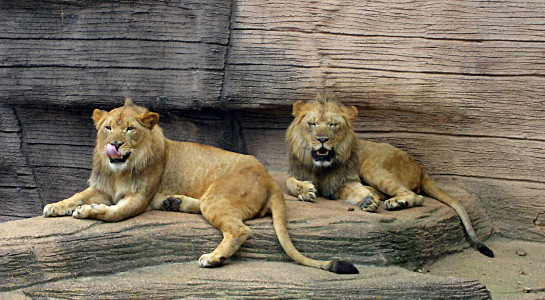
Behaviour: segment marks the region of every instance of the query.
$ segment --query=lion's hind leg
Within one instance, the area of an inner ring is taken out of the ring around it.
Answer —
[[[355,181],[346,183],[338,189],[337,198],[345,201],[351,204],[359,206],[362,210],[370,212],[375,212],[379,207],[381,198],[385,196],[384,195],[372,187],[363,185],[358,181]]]
[[[413,207],[422,205],[424,197],[415,193],[403,183],[398,178],[388,171],[379,167],[375,167],[372,171],[365,172],[364,180],[369,184],[386,195],[392,196],[392,198],[384,201],[384,208],[388,210],[395,210]]]
[[[251,230],[248,226],[244,224],[244,221],[260,215],[268,206],[268,191],[267,187],[272,178],[264,172],[264,168],[260,168],[255,171],[244,169],[242,176],[236,177],[227,177],[217,181],[209,187],[208,191],[201,197],[201,211],[204,218],[212,225],[220,230],[223,234],[223,238],[220,244],[211,253],[203,254],[198,261],[200,267],[216,267],[222,265],[224,260],[232,256],[251,235]]]
[[[242,194],[237,193],[234,189],[230,189],[226,186],[224,191],[213,191],[204,196],[201,200],[201,209],[203,217],[212,225],[220,230],[223,234],[223,238],[220,244],[211,253],[203,254],[198,261],[199,266],[204,267],[214,267],[221,266],[226,259],[232,256],[251,235],[251,230],[243,221],[254,217],[261,211],[265,203],[261,203],[258,199],[266,197],[265,190],[258,187],[258,183],[247,187],[249,191]],[[265,194],[259,196],[259,189]],[[238,194],[242,197],[238,197],[232,196]]]
[[[210,253],[204,254],[200,257],[198,263],[200,267],[217,267],[222,265],[224,261],[235,253],[240,247],[251,235],[251,229],[246,225],[245,225],[241,219],[219,214],[210,215],[205,213],[204,215],[211,224],[219,229],[223,235],[223,239],[214,251]]]
[[[385,201],[384,204],[385,209],[390,210],[395,210],[413,207],[422,205],[424,199],[422,195],[418,195],[411,191],[401,193]]]

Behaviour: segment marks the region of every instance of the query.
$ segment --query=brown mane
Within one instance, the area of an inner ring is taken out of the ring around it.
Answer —
[[[358,145],[356,136],[351,126],[355,115],[338,101],[335,95],[327,91],[317,94],[316,99],[306,102],[300,101],[294,105],[294,119],[287,130],[286,139],[289,145],[289,174],[298,178],[311,181],[316,185],[322,196],[333,198],[339,187],[346,181],[359,180],[357,172],[359,162],[358,153]],[[331,167],[326,169],[316,168],[313,163],[309,148],[309,138],[306,134],[308,125],[303,122],[304,117],[310,113],[320,114],[329,113],[337,114],[346,120],[338,134],[342,135],[341,139],[335,146],[336,158]]]

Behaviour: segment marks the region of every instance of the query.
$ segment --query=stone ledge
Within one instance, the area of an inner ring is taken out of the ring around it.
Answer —
[[[78,220],[70,217],[50,218],[39,217],[0,223],[0,274],[4,275],[0,283],[0,291],[4,291],[62,279],[121,272],[142,267],[174,262],[192,262],[197,260],[201,254],[211,252],[221,240],[221,233],[211,226],[199,215],[159,211],[152,211],[118,223],[106,223],[95,220]],[[395,265],[414,270],[447,254],[459,251],[470,246],[458,217],[449,207],[435,200],[427,198],[424,206],[407,210],[391,212],[381,210],[377,213],[367,213],[360,210],[348,211],[351,206],[342,202],[319,199],[314,203],[291,201],[292,197],[287,196],[288,226],[295,246],[307,256],[318,259],[342,258],[358,264]],[[274,261],[291,261],[280,247],[273,229],[270,217],[247,221],[254,234],[231,260]],[[480,207],[476,197],[450,182],[445,188],[463,202],[473,220],[478,235],[484,237],[492,232],[490,221]],[[273,173],[277,181],[282,181],[283,173]]]
[[[7,293],[0,293],[1,299],[42,299],[61,298],[94,299],[162,299],[185,298],[193,299],[212,298],[275,299],[490,299],[490,294],[482,284],[474,280],[434,276],[416,273],[397,267],[357,266],[362,273],[355,275],[339,275],[290,263],[254,261],[229,262],[221,268],[205,269],[199,268],[196,263],[174,263],[142,268],[106,276],[97,276],[63,280],[55,282],[41,284]]]

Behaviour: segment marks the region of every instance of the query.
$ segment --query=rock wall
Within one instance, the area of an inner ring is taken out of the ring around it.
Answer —
[[[168,138],[201,142],[236,151],[254,154],[272,170],[285,170],[287,165],[284,132],[290,120],[290,106],[296,100],[309,98],[323,87],[336,92],[343,102],[358,106],[360,117],[354,128],[360,137],[392,143],[408,151],[436,178],[457,180],[481,198],[497,232],[505,236],[541,241],[545,239],[545,180],[542,170],[545,164],[545,101],[545,66],[545,2],[512,0],[498,2],[430,0],[412,1],[318,1],[252,0],[130,1],[102,1],[80,0],[38,1],[0,1],[0,143],[0,221],[39,215],[44,204],[60,200],[86,186],[95,132],[89,117],[94,108],[110,109],[121,104],[126,95],[160,113],[162,125]]]

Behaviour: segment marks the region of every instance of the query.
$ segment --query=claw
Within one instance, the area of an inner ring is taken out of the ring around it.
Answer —
[[[300,201],[309,202],[314,202],[315,197],[316,197],[314,193],[310,193],[306,195],[302,194],[298,196],[298,198]]]
[[[373,213],[376,212],[376,208],[368,207],[363,208],[362,206],[362,210],[364,211]]]

